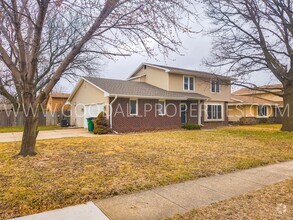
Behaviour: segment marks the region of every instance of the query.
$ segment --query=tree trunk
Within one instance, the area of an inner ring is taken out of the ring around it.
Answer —
[[[284,86],[284,111],[282,126],[282,131],[293,131],[293,84],[289,84],[291,85]]]
[[[31,113],[27,116],[25,116],[24,121],[24,129],[21,146],[21,150],[19,154],[21,156],[25,156],[23,157],[30,156],[34,156],[37,154],[36,151],[35,147],[36,143],[36,139],[38,134],[38,115],[34,115]]]

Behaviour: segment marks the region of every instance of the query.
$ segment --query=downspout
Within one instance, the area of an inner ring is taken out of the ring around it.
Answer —
[[[198,125],[203,126],[202,123],[202,109],[201,100],[198,100]]]
[[[112,102],[110,104],[110,116],[109,114],[110,118],[110,129],[114,128],[113,127],[113,119],[112,115],[113,111],[112,104],[117,100],[118,96],[116,95]],[[116,133],[118,132],[113,131]]]

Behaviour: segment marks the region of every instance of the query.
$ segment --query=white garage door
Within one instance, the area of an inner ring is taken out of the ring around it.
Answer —
[[[84,111],[84,128],[88,128],[87,118],[96,118],[99,114],[100,112],[104,111],[104,104],[97,104],[93,105],[89,105],[85,106]]]

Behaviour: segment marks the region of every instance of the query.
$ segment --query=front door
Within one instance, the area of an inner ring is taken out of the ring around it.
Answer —
[[[186,124],[187,122],[187,104],[183,102],[181,104],[181,122],[182,124]]]

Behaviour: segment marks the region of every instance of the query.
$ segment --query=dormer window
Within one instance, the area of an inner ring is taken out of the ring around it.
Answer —
[[[183,79],[183,87],[184,91],[194,91],[194,77],[188,76],[184,76]]]
[[[220,82],[217,80],[211,80],[211,92],[214,93],[220,93]]]

